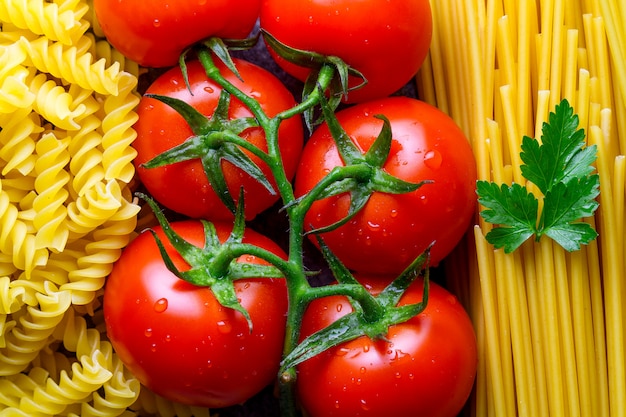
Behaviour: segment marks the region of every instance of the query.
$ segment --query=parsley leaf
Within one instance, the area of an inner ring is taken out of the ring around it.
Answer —
[[[534,234],[537,241],[545,234],[569,251],[579,250],[581,244],[587,244],[597,237],[597,232],[588,224],[578,220],[582,218],[592,216],[598,206],[596,199],[599,193],[599,176],[593,173],[594,169],[592,165],[597,157],[596,146],[585,146],[585,131],[578,128],[579,120],[567,100],[563,100],[549,116],[548,121],[542,125],[541,143],[535,139],[525,136],[522,141],[520,157],[522,161],[521,172],[526,179],[536,185],[543,195],[543,207],[539,214],[539,198],[519,184],[501,185],[486,181],[477,181],[478,202],[487,208],[479,213],[488,222],[499,225],[491,230],[486,236],[487,240],[497,248],[503,248],[507,254],[513,251]]]

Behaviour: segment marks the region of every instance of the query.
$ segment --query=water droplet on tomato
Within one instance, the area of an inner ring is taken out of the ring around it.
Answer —
[[[398,215],[398,210],[394,209],[392,211],[391,209],[390,216],[392,218],[396,218]]]
[[[215,91],[214,90],[212,87],[208,86],[205,86],[207,87],[204,87],[204,91],[210,94],[211,94]]]
[[[368,411],[369,409],[370,408],[365,399],[361,399],[360,402],[361,409],[365,411]]]
[[[154,19],[153,21],[153,25],[156,29],[157,28],[161,26],[161,21],[158,19]]]
[[[434,170],[436,170],[440,168],[442,164],[442,156],[440,152],[436,150],[430,150],[425,153],[424,158],[424,164],[428,167]]]
[[[367,226],[368,224],[368,228],[372,231],[379,231],[380,229],[380,224],[376,223],[372,221],[368,221]]]
[[[334,405],[335,409],[339,409],[340,407],[340,405],[339,400],[335,400],[335,401]]]
[[[165,337],[165,341],[168,342],[170,342],[172,340],[172,336],[169,334],[168,333]]]
[[[337,312],[341,312],[343,308],[343,305],[341,304],[337,304],[336,309]]]
[[[157,345],[156,344],[152,344],[151,346],[151,350],[152,352],[156,352],[157,348]]]
[[[232,330],[232,325],[226,320],[220,320],[222,321],[218,321],[217,324],[219,332],[223,334],[227,334],[231,332]]]
[[[208,369],[212,368],[213,364],[212,364],[211,360],[207,360],[206,366]]]
[[[153,333],[153,329],[151,328],[147,328],[144,333],[145,337],[151,337]]]
[[[309,23],[311,23],[311,25],[314,21],[314,17],[313,16],[309,16],[308,19]]]
[[[365,374],[367,370],[365,367],[360,367],[359,371],[360,371],[361,374]]]
[[[347,348],[340,348],[335,351],[337,357],[338,356],[344,356],[348,354],[349,353],[349,349]]]
[[[168,306],[168,302],[167,299],[163,298],[162,298],[158,300],[157,300],[154,305],[154,309],[157,313],[161,313],[167,310]]]
[[[394,376],[395,376],[396,379],[400,379],[402,376],[403,375],[399,372],[396,372]]]

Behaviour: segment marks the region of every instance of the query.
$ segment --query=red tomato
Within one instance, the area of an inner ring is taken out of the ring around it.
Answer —
[[[393,138],[390,154],[383,167],[386,172],[405,181],[416,183],[426,180],[434,181],[410,193],[398,195],[375,192],[365,206],[352,220],[333,231],[321,235],[327,245],[348,268],[371,273],[400,273],[435,240],[431,253],[431,264],[436,265],[452,250],[466,232],[475,211],[476,165],[472,150],[465,136],[452,119],[436,108],[418,100],[402,97],[392,97],[351,107],[337,113],[337,117],[344,129],[361,150],[367,151],[379,133],[383,122],[374,116],[381,113],[390,120]],[[295,189],[298,196],[310,191],[320,179],[334,167],[344,165],[326,125],[322,125],[313,135],[305,147],[296,176]],[[305,225],[318,228],[332,224],[346,216],[350,202],[348,193],[315,202],[305,219]]]
[[[141,164],[185,141],[192,135],[191,129],[180,115],[167,105],[153,98],[143,97],[137,109],[138,121],[135,125],[137,137],[133,145],[138,153],[135,162],[139,178],[153,197],[163,205],[177,212],[193,218],[220,219],[232,219],[233,215],[218,197],[208,182],[199,159],[181,162],[158,168],[145,169]],[[208,79],[199,61],[190,61],[188,65],[189,80],[193,96],[186,87],[179,67],[172,68],[162,75],[148,88],[147,93],[169,96],[183,100],[207,116],[213,115],[222,89],[215,83]],[[229,80],[249,95],[254,96],[268,115],[272,116],[295,105],[294,97],[275,76],[258,66],[242,60],[234,61],[245,82],[241,81],[221,64],[216,64]],[[229,162],[223,160],[222,167],[230,193],[237,202],[240,187],[244,186],[246,218],[250,220],[278,200],[278,194],[273,195],[262,185]],[[283,122],[279,130],[279,144],[287,175],[291,178],[295,172],[303,144],[303,128],[300,118],[292,118]],[[245,129],[241,136],[262,150],[267,151],[267,144],[262,127]],[[232,96],[228,115],[231,119],[252,116],[250,110]],[[271,183],[275,185],[268,166],[248,151],[244,151],[259,166]]]
[[[210,37],[234,38],[239,39],[249,35],[258,17],[261,0],[243,0],[236,2],[229,0],[179,0],[175,1],[157,0],[146,2],[134,0],[94,0],[94,9],[99,23],[108,41],[125,56],[143,66],[152,67],[165,67],[175,65],[182,51],[197,42]]]
[[[253,325],[253,332],[249,332],[248,324],[242,313],[220,306],[208,287],[198,287],[179,279],[166,268],[151,233],[142,233],[124,250],[120,259],[114,266],[105,288],[104,311],[108,337],[122,361],[140,382],[155,392],[171,400],[206,407],[224,407],[245,401],[272,382],[277,373],[282,352],[287,304],[287,293],[284,279],[247,279],[236,281],[235,287],[242,306],[249,312]],[[189,220],[172,224],[175,230],[192,244],[202,246],[204,242],[202,222]],[[281,256],[285,256],[278,246],[260,234],[247,229],[244,241],[267,249]],[[173,250],[160,228],[155,228],[178,268],[183,269],[188,267],[184,260]],[[221,242],[227,238],[232,228],[231,224],[215,224]],[[263,260],[246,255],[246,262],[263,264]]]
[[[348,94],[348,102],[357,102],[389,95],[397,91],[417,73],[429,50],[432,33],[432,18],[429,0],[376,0],[372,1],[330,0],[298,1],[294,0],[264,0],[261,9],[260,26],[281,42],[293,48],[316,52],[324,55],[337,56],[362,73],[368,81],[367,86]],[[278,64],[290,74],[303,81],[310,72],[273,55]],[[354,77],[351,82],[351,87],[360,84],[362,80]]]
[[[422,313],[406,322],[390,327],[384,339],[374,340],[363,336],[330,349],[298,365],[297,391],[303,407],[310,417],[354,417],[358,416],[379,417],[455,417],[466,402],[473,387],[477,364],[477,351],[475,334],[470,320],[464,309],[454,296],[441,287],[431,283],[427,308]],[[303,337],[323,328],[353,310],[346,297],[334,296],[315,300],[311,303],[303,319],[302,327]],[[412,284],[400,301],[400,305],[419,303],[422,299],[423,282],[419,280]],[[363,276],[355,276],[375,294],[384,288],[382,280]]]

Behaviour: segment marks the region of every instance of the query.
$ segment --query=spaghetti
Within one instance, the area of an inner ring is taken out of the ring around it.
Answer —
[[[601,179],[600,210],[589,222],[599,231],[599,239],[575,253],[567,253],[544,237],[540,242],[527,242],[515,253],[507,254],[495,249],[484,239],[491,226],[478,218],[465,243],[446,265],[450,281],[473,318],[484,363],[480,367],[469,414],[479,416],[626,416],[626,366],[624,362],[626,298],[624,252],[624,175],[625,131],[624,88],[626,7],[617,0],[514,2],[493,0],[479,1],[432,0],[436,33],[430,56],[417,78],[421,98],[434,104],[458,102],[463,104],[446,109],[470,138],[478,161],[479,178],[500,183],[522,182],[519,155],[523,135],[539,138],[548,114],[563,97],[572,104],[586,133],[588,144],[598,145],[597,169]]]

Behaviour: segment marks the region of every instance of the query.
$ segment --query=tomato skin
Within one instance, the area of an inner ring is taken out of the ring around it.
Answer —
[[[340,0],[263,0],[260,19],[261,27],[283,43],[294,48],[340,57],[352,67],[362,72],[368,82],[364,88],[349,92],[347,101],[353,103],[387,96],[397,91],[417,73],[427,55],[432,35],[432,18],[429,0],[382,0],[366,1]],[[270,50],[279,65],[290,74],[303,81],[310,71],[279,58]],[[359,85],[362,81],[356,77],[351,80],[351,86]]]
[[[398,195],[375,192],[362,210],[352,220],[333,231],[321,234],[324,241],[349,269],[383,274],[401,272],[435,240],[431,253],[431,265],[437,265],[459,242],[472,220],[475,210],[476,165],[472,150],[464,134],[449,117],[436,108],[421,101],[405,97],[391,97],[350,107],[337,113],[337,118],[347,133],[362,151],[367,151],[379,133],[383,122],[373,116],[383,114],[390,120],[393,138],[390,154],[383,167],[386,172],[403,180],[416,183],[426,180],[434,181],[410,193]],[[311,190],[320,179],[333,168],[343,164],[327,126],[323,124],[312,136],[305,146],[295,181],[296,195],[300,196]],[[314,202],[306,217],[305,225],[316,228],[332,224],[346,216],[350,201],[348,193]]]
[[[241,0],[235,3],[229,0],[213,0],[204,2],[195,0],[178,0],[174,2],[163,0],[153,0],[148,3],[135,0],[94,0],[94,9],[99,23],[108,41],[125,56],[143,66],[156,68],[174,66],[183,50],[197,42],[213,36],[225,38],[244,38],[249,35],[258,17],[261,0]]]
[[[438,285],[431,283],[427,308],[420,314],[404,323],[391,326],[385,340],[373,340],[365,336],[342,344],[304,362],[298,366],[297,393],[302,404],[310,417],[388,417],[453,417],[457,415],[469,397],[475,378],[477,363],[476,339],[470,319],[456,297]],[[346,297],[334,296],[313,301],[304,316],[302,327],[303,337],[328,325],[353,310]],[[423,281],[417,280],[399,302],[400,306],[422,301]],[[385,282],[377,278],[356,275],[357,279],[366,285],[373,294],[382,291]]]
[[[242,305],[249,313],[253,323],[253,332],[249,333],[248,324],[242,314],[220,306],[208,288],[195,286],[178,278],[166,269],[153,237],[150,233],[142,233],[124,250],[107,281],[104,297],[104,312],[108,337],[121,360],[140,382],[155,392],[171,400],[203,407],[225,407],[243,402],[271,383],[276,376],[282,352],[287,304],[287,293],[284,279],[248,279],[236,281],[235,288]],[[199,221],[188,220],[172,223],[175,230],[191,243],[200,246],[204,243],[203,227]],[[259,245],[281,256],[286,256],[278,246],[260,234],[247,229],[243,242]],[[166,240],[159,227],[154,229],[164,242],[177,267],[184,269],[187,265]],[[227,238],[233,225],[215,223],[221,242]],[[261,259],[246,256],[248,262],[265,264]]]
[[[193,218],[203,218],[211,220],[233,220],[233,215],[218,197],[208,182],[199,159],[187,161],[156,168],[146,169],[141,164],[183,142],[192,135],[191,129],[179,114],[168,106],[152,98],[143,97],[137,109],[138,120],[134,127],[138,135],[132,146],[139,152],[135,161],[139,178],[153,197],[163,205],[177,212]],[[187,64],[192,96],[186,87],[180,69],[176,67],[169,70],[154,81],[146,92],[178,98],[185,101],[206,116],[212,115],[217,105],[221,89],[218,84],[208,79],[199,61],[192,61]],[[260,67],[246,61],[235,59],[235,63],[245,83],[241,81],[220,63],[216,63],[228,80],[258,100],[264,110],[270,117],[296,104],[293,96],[275,76]],[[230,193],[237,202],[240,187],[244,186],[246,219],[250,220],[278,200],[278,194],[272,195],[262,185],[229,162],[223,161],[222,166]],[[288,178],[293,178],[303,146],[303,127],[300,119],[295,117],[282,122],[279,131],[279,146]],[[267,152],[267,144],[262,127],[246,129],[240,136]],[[231,97],[229,118],[251,117],[253,113],[236,98]],[[244,150],[262,170],[275,186],[269,167],[257,157]]]

